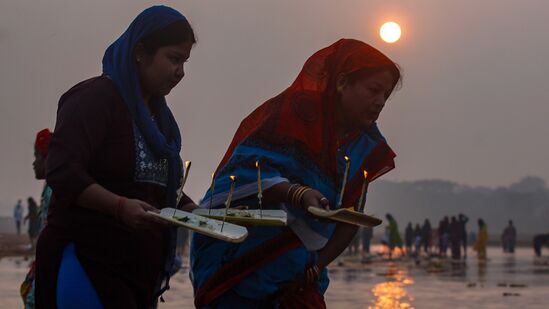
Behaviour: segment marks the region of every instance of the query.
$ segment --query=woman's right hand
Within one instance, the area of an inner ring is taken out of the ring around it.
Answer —
[[[121,222],[130,227],[136,229],[150,229],[159,226],[166,226],[170,224],[148,212],[149,211],[159,213],[159,210],[146,202],[136,199],[121,199],[118,203],[116,211],[116,216]]]

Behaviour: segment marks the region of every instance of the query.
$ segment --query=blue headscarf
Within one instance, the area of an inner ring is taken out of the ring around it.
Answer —
[[[178,126],[166,102],[164,97],[156,97],[149,103],[157,112],[158,127],[153,121],[149,112],[146,108],[141,95],[139,79],[135,62],[134,51],[135,46],[148,35],[177,21],[186,20],[184,16],[174,9],[164,6],[154,6],[145,10],[136,17],[125,32],[113,43],[107,49],[103,58],[103,73],[113,80],[130,111],[134,122],[150,148],[158,158],[168,159],[169,169],[166,204],[162,206],[175,207],[177,191],[182,175],[182,164],[179,155],[181,148],[181,137]]]

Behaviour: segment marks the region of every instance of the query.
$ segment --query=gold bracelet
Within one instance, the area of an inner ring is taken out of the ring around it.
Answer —
[[[310,191],[312,191],[312,189],[308,187],[304,187],[306,188],[300,192],[300,197],[299,195],[298,203],[300,206],[300,207],[304,206],[302,205],[303,203],[303,198],[305,194],[306,193]]]
[[[303,190],[304,186],[301,186],[301,185],[295,189],[292,196],[292,205],[294,206],[298,205],[298,197],[301,191]]]
[[[297,198],[299,195],[299,194],[303,188],[304,187],[300,186],[296,189],[295,189],[292,195],[292,206],[297,206]]]
[[[290,186],[287,191],[286,194],[286,202],[291,202],[291,198],[290,200],[291,195],[289,195],[293,192],[291,192],[295,187],[299,187],[300,185],[296,183],[291,185]]]
[[[304,194],[309,188],[310,187],[305,186],[301,186],[294,192],[292,204],[293,204],[293,206],[300,208],[302,205],[301,201]]]
[[[300,186],[292,192],[291,203],[292,206],[296,206],[296,200],[299,193],[302,189],[304,187]]]
[[[320,276],[320,272],[317,265],[313,265],[315,266],[307,267],[305,275],[307,284],[311,284],[314,283],[319,280]]]
[[[317,265],[315,264],[312,268],[315,275],[315,281],[318,281],[320,278],[320,271]]]

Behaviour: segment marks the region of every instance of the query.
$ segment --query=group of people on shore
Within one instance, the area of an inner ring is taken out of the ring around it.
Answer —
[[[404,231],[404,243],[400,235],[397,222],[392,215],[387,214],[387,225],[385,230],[385,234],[381,242],[389,248],[390,255],[395,248],[399,248],[404,254],[416,257],[422,255],[432,256],[435,255],[443,258],[448,257],[448,251],[450,248],[450,257],[455,260],[466,259],[467,255],[468,244],[472,242],[472,249],[477,252],[477,256],[481,261],[487,258],[486,252],[489,239],[488,234],[487,226],[485,222],[482,218],[478,218],[478,228],[477,232],[468,234],[466,225],[470,218],[463,214],[459,214],[450,218],[447,216],[440,220],[437,228],[432,227],[429,219],[425,219],[422,225],[417,222],[414,226],[411,221],[407,225]],[[517,231],[511,219],[501,235],[501,242],[504,252],[509,253],[513,253],[516,245]]]
[[[419,256],[422,252],[427,255],[437,255],[443,257],[448,257],[448,249],[450,249],[452,259],[461,259],[463,249],[463,257],[466,258],[467,246],[467,237],[466,224],[469,219],[463,214],[449,218],[447,216],[440,220],[437,228],[433,227],[429,219],[425,219],[423,224],[417,223],[414,226],[411,221],[407,225],[404,231],[404,242],[402,241],[396,220],[391,214],[387,214],[387,224],[384,237],[382,243],[386,244],[391,251],[395,248],[400,248],[404,254],[415,256]],[[479,219],[479,224],[484,222]]]

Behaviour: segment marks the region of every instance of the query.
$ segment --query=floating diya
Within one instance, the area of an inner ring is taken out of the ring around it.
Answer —
[[[262,219],[262,190],[261,175],[261,171],[259,163],[259,161],[256,161],[255,166],[256,164],[257,172],[258,191],[258,196],[257,194],[260,211],[260,216]]]
[[[350,167],[350,159],[349,157],[345,155],[344,157],[345,163],[345,168],[342,186],[339,198],[338,204],[338,208],[341,208],[344,194],[348,176]]]
[[[229,208],[232,201],[232,197],[237,177],[232,175],[228,177],[231,179],[231,183],[227,199],[225,203],[225,211],[221,228],[221,232],[223,231],[224,223],[225,223],[228,211]]]
[[[364,180],[363,182],[360,196],[359,201],[355,209],[355,210],[360,211],[362,211],[364,208],[364,204],[367,191],[369,182],[367,181],[368,173],[366,170],[363,171],[364,175]]]

